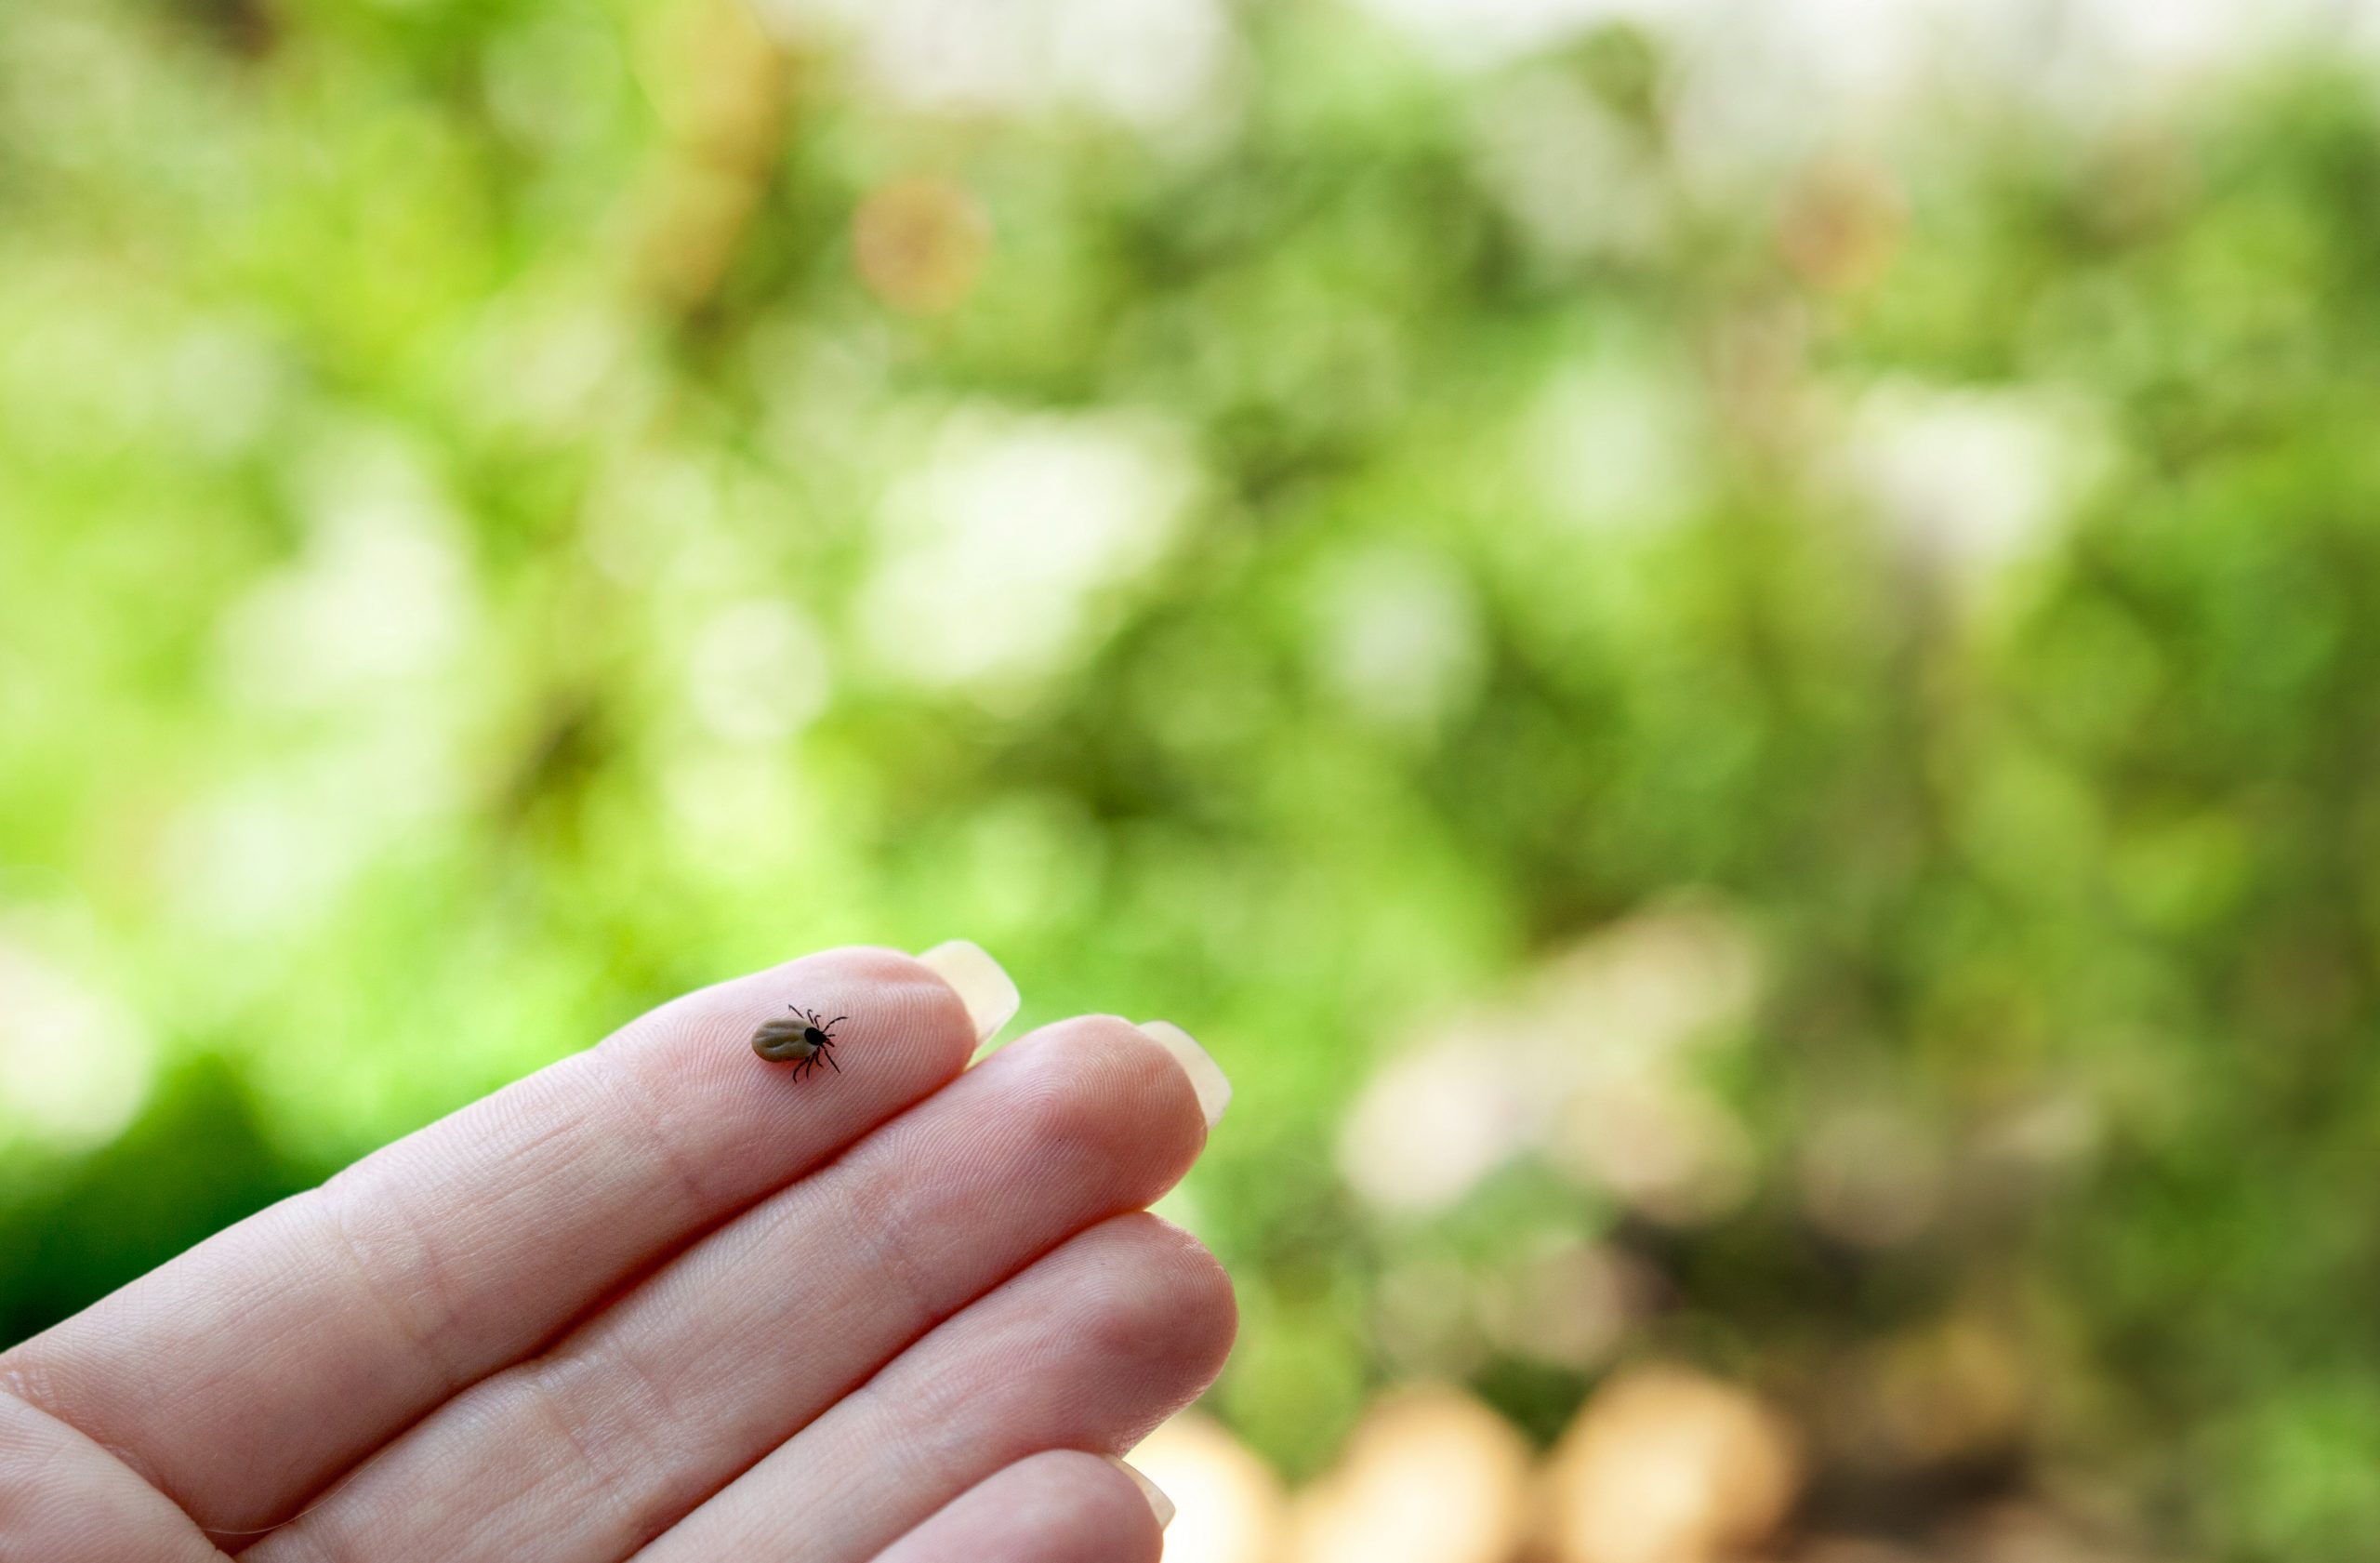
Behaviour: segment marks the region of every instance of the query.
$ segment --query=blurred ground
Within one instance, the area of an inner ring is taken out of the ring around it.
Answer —
[[[1224,1382],[1143,1455],[1182,1503],[1177,1563],[1844,1563],[2363,1559],[2380,1528],[2380,106],[2367,7],[1217,0],[787,1],[756,18],[724,0],[99,0],[0,11],[0,1333],[24,1335],[218,1225],[692,986],[822,944],[978,938],[1009,964],[1036,1019],[1105,1008],[1186,1025],[1235,1076],[1234,1118],[1169,1210],[1231,1264],[1248,1324]]]

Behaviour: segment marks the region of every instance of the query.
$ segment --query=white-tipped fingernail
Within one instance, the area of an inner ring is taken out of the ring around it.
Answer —
[[[917,958],[944,979],[958,993],[975,1028],[978,1044],[989,1039],[1016,1013],[1022,1001],[1018,989],[1004,969],[978,945],[967,940],[951,940],[921,952]]]
[[[1138,1024],[1138,1028],[1159,1043],[1181,1063],[1192,1083],[1208,1127],[1210,1131],[1219,1125],[1231,1100],[1232,1088],[1227,1077],[1209,1053],[1187,1032],[1168,1022],[1157,1020]]]
[[[1177,1512],[1175,1503],[1146,1475],[1121,1459],[1107,1457],[1109,1461],[1132,1481],[1145,1498],[1156,1516],[1161,1531],[1168,1527]]]

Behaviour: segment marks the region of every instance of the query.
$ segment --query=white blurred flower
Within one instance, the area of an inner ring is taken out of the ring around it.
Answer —
[[[1479,1024],[1388,1061],[1367,1083],[1343,1127],[1339,1146],[1340,1168],[1361,1195],[1385,1209],[1427,1212],[1449,1206],[1491,1172],[1544,1136],[1548,1110],[1526,1070],[1511,1067],[1508,1033],[1494,1024]]]
[[[1663,27],[1697,10],[1703,0],[1359,0],[1364,7],[1402,29],[1446,63],[1462,68],[1488,68],[1555,45],[1609,22],[1634,22]]]
[[[1524,1256],[1510,1269],[1489,1277],[1480,1290],[1480,1318],[1489,1337],[1503,1350],[1579,1370],[1596,1367],[1611,1354],[1657,1284],[1642,1260],[1613,1245],[1571,1241]]]
[[[322,747],[203,793],[176,816],[163,846],[173,911],[185,927],[213,934],[257,935],[288,932],[324,915],[357,875],[394,843],[461,805],[465,780],[457,758],[458,715],[446,711],[420,721],[360,722],[344,725]]]
[[[134,1013],[111,997],[90,987],[27,947],[0,940],[0,1134],[16,1134],[50,1148],[72,1150],[106,1142],[128,1123],[147,1095],[154,1072],[154,1043]]]
[[[1475,694],[1485,665],[1480,614],[1467,581],[1443,557],[1415,550],[1376,548],[1345,558],[1325,574],[1317,610],[1318,654],[1323,679],[1355,711],[1384,727],[1431,727]]]
[[[669,454],[615,453],[584,516],[584,545],[596,565],[614,580],[649,595],[657,583],[678,583],[701,575],[715,546],[725,504],[720,475],[709,463]],[[724,581],[735,578],[731,572],[716,572]]]
[[[364,844],[337,819],[304,802],[292,788],[258,782],[201,800],[183,813],[167,835],[164,856],[168,867],[172,903],[183,923],[210,933],[259,934],[287,928],[316,919],[361,867]]]
[[[1889,382],[1868,391],[1854,406],[1837,463],[1843,479],[1874,510],[1917,562],[1953,579],[1975,581],[2048,545],[2112,459],[2104,420],[2091,405],[2071,397],[2025,391],[1954,390]]]
[[[371,429],[344,431],[316,447],[298,467],[292,497],[309,523],[298,557],[258,581],[227,609],[218,626],[217,675],[234,699],[273,714],[303,714],[311,743],[200,795],[173,822],[165,847],[178,912],[194,927],[238,934],[284,930],[319,915],[361,868],[392,841],[457,804],[463,782],[457,757],[467,714],[452,692],[480,610],[458,523],[429,472],[400,436]]]
[[[1673,128],[1670,143],[1686,184],[1716,205],[1745,194],[1765,178],[1826,148],[1894,151],[1903,126],[1953,97],[2008,101],[2080,123],[2106,123],[2199,86],[2210,76],[2307,47],[2370,54],[2380,45],[2380,4],[2373,0],[2270,0],[2257,4],[2174,4],[2169,0],[2067,0],[2052,8],[2056,25],[2045,25],[2043,7],[1992,0],[1359,0],[1448,70],[1481,70],[1554,49],[1607,24],[1641,28],[1659,41]]]
[[[1166,1563],[1278,1563],[1285,1499],[1279,1479],[1263,1461],[1207,1415],[1194,1410],[1182,1412],[1159,1426],[1126,1457],[1175,1503],[1177,1513],[1164,1538]]]
[[[1215,98],[1236,62],[1232,25],[1217,0],[1057,0],[1050,46],[1050,71],[1060,95],[1129,124],[1153,126],[1187,119]]]
[[[1646,912],[1607,929],[1541,968],[1519,995],[1429,1027],[1422,1041],[1385,1062],[1359,1093],[1339,1139],[1339,1166],[1358,1193],[1384,1210],[1424,1212],[1448,1208],[1501,1165],[1532,1152],[1656,1220],[1683,1224],[1711,1219],[1736,1206],[1752,1188],[1752,1146],[1736,1116],[1701,1083],[1693,1066],[1699,1049],[1739,1031],[1757,991],[1761,954],[1748,927],[1712,904],[1688,903]]]
[[[268,333],[255,324],[235,317],[196,322],[168,347],[163,369],[174,429],[194,444],[209,452],[225,453],[246,449],[259,442],[290,396],[295,376]]]
[[[1697,411],[1692,394],[1676,373],[1656,363],[1597,361],[1567,367],[1553,380],[1522,427],[1525,458],[1554,512],[1588,530],[1621,533],[1663,527],[1684,519],[1700,503],[1707,485],[1698,454]]]
[[[1656,1066],[1725,1035],[1744,1019],[1759,991],[1764,964],[1763,949],[1752,928],[1722,902],[1693,895],[1628,918],[1591,936],[1541,967],[1535,983],[1536,1002],[1553,1024],[1595,1039],[1597,1055],[1631,1070]]]
[[[1753,1189],[1754,1155],[1751,1138],[1735,1113],[1704,1086],[1692,1066],[1696,1051],[1739,1033],[1758,993],[1762,952],[1749,927],[1712,903],[1686,902],[1626,921],[1549,964],[1537,981],[1538,1011],[1552,1034],[1574,1039],[1561,1057],[1563,1088],[1551,1149],[1554,1164],[1656,1220],[1681,1225],[1713,1219],[1738,1207]]]
[[[456,357],[454,399],[489,428],[562,441],[588,441],[611,427],[630,429],[656,396],[649,365],[637,351],[632,334],[603,299],[523,285],[489,301]]]
[[[783,740],[804,726],[823,709],[831,688],[826,644],[806,614],[781,599],[760,599],[734,604],[714,615],[694,638],[687,670],[688,696],[696,717],[714,735],[734,744],[761,744]]]
[[[1136,126],[1156,126],[1185,119],[1213,100],[1236,64],[1236,38],[1219,0],[762,0],[764,10],[780,29],[800,37],[838,33],[854,38],[866,72],[880,90],[899,101],[929,108],[1024,112],[1052,107],[1078,107]]]
[[[879,662],[919,682],[954,686],[1014,686],[1056,670],[1103,629],[1116,593],[1157,566],[1172,540],[1197,477],[1185,443],[1170,425],[1123,413],[1030,414],[986,408],[960,413],[946,423],[924,465],[897,483],[882,506],[883,556],[863,589],[860,619]]]
[[[229,608],[219,629],[219,668],[234,694],[258,706],[305,709],[337,706],[437,671],[450,664],[465,642],[475,609],[469,564],[456,541],[459,525],[428,473],[396,439],[364,435],[334,441],[302,469],[298,498],[309,516],[309,533],[299,557],[253,588]]]
[[[2047,106],[2079,117],[2110,116],[2145,96],[2185,90],[2218,74],[2234,74],[2292,50],[2319,49],[2330,54],[2370,53],[2380,38],[2380,7],[2372,0],[2257,0],[2248,3],[2178,5],[2167,0],[2097,0],[2075,7],[2045,70],[2035,73],[2034,96]],[[1985,0],[1966,0],[1980,10]]]
[[[1739,1208],[1753,1188],[1753,1151],[1748,1133],[1734,1114],[1697,1085],[1678,1076],[1656,1072],[1593,1080],[1573,1093],[1567,1106],[1554,1150],[1557,1164],[1656,1220],[1680,1226],[1714,1219]]]
[[[1633,257],[1650,253],[1661,238],[1668,217],[1665,177],[1635,133],[1570,74],[1539,71],[1483,99],[1474,132],[1481,179],[1540,251],[1560,260],[1604,255]]]

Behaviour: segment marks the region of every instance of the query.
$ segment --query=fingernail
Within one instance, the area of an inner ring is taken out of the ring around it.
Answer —
[[[957,992],[975,1027],[977,1042],[986,1040],[1014,1015],[1022,1003],[1018,989],[1002,967],[980,947],[967,940],[951,940],[921,952],[917,958],[944,979]]]
[[[1164,1021],[1140,1023],[1137,1027],[1160,1044],[1180,1062],[1191,1080],[1208,1127],[1210,1131],[1221,1122],[1232,1096],[1232,1088],[1227,1077],[1214,1060],[1190,1035],[1178,1027]]]
[[[1109,1461],[1127,1476],[1140,1490],[1157,1517],[1161,1530],[1168,1527],[1177,1512],[1175,1504],[1147,1476],[1121,1459],[1107,1457]]]

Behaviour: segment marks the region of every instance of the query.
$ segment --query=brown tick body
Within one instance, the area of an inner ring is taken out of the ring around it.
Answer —
[[[824,1062],[840,1073],[830,1050],[835,1040],[831,1027],[849,1017],[823,1021],[814,1013],[790,1005],[791,1013],[765,1021],[753,1035],[750,1042],[757,1055],[773,1062],[793,1062],[796,1080]]]

